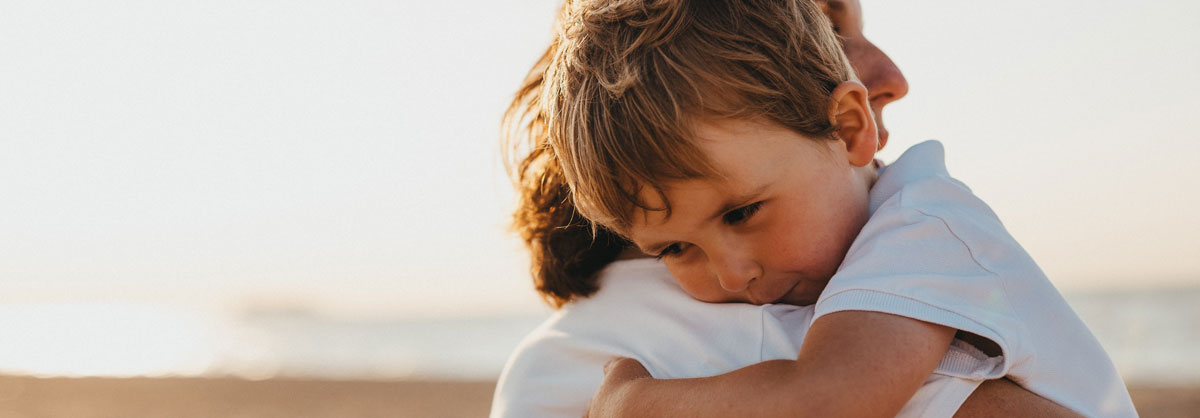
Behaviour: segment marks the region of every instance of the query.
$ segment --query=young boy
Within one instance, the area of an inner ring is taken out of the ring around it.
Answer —
[[[986,205],[945,172],[939,143],[919,144],[886,169],[873,160],[879,140],[864,86],[858,83],[822,13],[806,0],[731,2],[642,1],[568,2],[554,60],[546,73],[543,107],[549,116],[549,137],[582,215],[621,234],[648,253],[662,258],[685,291],[704,302],[816,304],[814,319],[796,360],[771,361],[703,379],[653,380],[633,361],[613,362],[589,413],[593,416],[894,416],[934,369],[972,379],[1010,378],[1033,392],[1087,416],[1136,416],[1123,383],[1098,343]]]

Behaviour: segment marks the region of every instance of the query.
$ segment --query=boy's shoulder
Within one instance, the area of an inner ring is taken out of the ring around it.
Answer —
[[[1021,314],[1008,293],[1011,280],[1045,282],[1042,274],[1023,274],[1037,269],[1036,265],[1006,231],[993,211],[965,185],[951,177],[945,167],[943,146],[935,140],[912,146],[892,164],[881,168],[881,174],[871,191],[871,216],[849,249],[841,266],[818,300],[815,317],[843,310],[860,310],[884,312],[947,326],[981,336],[996,343],[1007,354],[1001,362],[986,358],[954,363],[942,373],[965,378],[999,378],[1006,374],[1014,353],[1027,351],[1028,331]]]
[[[1002,356],[984,361],[973,360],[944,362],[946,374],[967,378],[1013,377],[1035,393],[1089,416],[1135,416],[1119,374],[1098,342],[1031,257],[1004,226],[995,213],[963,183],[950,176],[944,165],[944,150],[940,143],[930,141],[910,148],[893,164],[884,168],[871,194],[871,217],[850,248],[840,268],[817,302],[815,317],[846,309],[884,312],[950,327],[988,339],[1001,349]]]
[[[873,216],[886,205],[933,214],[948,211],[947,216],[954,214],[972,216],[981,215],[996,219],[995,213],[974,194],[965,184],[951,176],[946,168],[944,147],[939,141],[929,140],[910,147],[894,162],[881,168],[879,177],[870,192],[870,210]],[[965,206],[969,211],[953,211],[960,206]]]
[[[945,149],[940,142],[931,140],[913,146],[892,164],[881,169],[881,174],[871,192],[871,219],[863,231],[895,228],[899,225],[912,225],[924,222],[936,224],[928,230],[939,232],[947,241],[965,247],[965,255],[981,268],[994,274],[1003,271],[1022,270],[1034,264],[1023,248],[1009,233],[996,213],[965,184],[948,174],[945,163]]]

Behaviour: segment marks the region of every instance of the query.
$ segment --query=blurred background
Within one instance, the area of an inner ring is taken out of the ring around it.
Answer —
[[[71,382],[92,382],[109,388],[141,382],[223,381],[408,382],[472,382],[477,410],[486,411],[491,386],[516,343],[551,312],[533,292],[521,243],[506,229],[514,195],[499,156],[498,121],[518,84],[549,41],[558,0],[435,2],[367,0],[193,0],[31,1],[0,2],[0,374],[0,414],[40,416],[36,400]],[[950,171],[987,200],[1092,328],[1142,403],[1168,392],[1200,403],[1200,258],[1197,102],[1200,92],[1200,3],[1188,1],[996,2],[862,0],[867,35],[894,59],[910,81],[910,94],[885,111],[892,138],[880,157],[889,162],[910,145],[933,137],[945,143]]]

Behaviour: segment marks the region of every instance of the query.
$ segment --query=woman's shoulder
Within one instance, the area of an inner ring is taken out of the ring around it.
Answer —
[[[693,301],[676,283],[663,263],[653,258],[616,260],[598,273],[597,282],[599,289],[589,297],[577,298],[562,307],[550,320],[572,324],[580,322],[592,327],[592,319],[622,317],[637,315],[641,316],[656,315],[668,310],[677,309],[677,305]]]

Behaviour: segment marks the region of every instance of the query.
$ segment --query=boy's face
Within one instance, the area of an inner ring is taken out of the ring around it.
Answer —
[[[868,218],[868,193],[875,172],[873,166],[857,167],[849,161],[847,148],[842,140],[812,140],[776,124],[738,120],[714,120],[696,125],[697,143],[724,177],[665,182],[665,194],[673,210],[668,218],[665,211],[637,211],[628,231],[629,238],[648,254],[660,256],[686,292],[698,299],[711,302],[783,303],[805,305],[814,303]],[[661,207],[661,198],[652,190],[644,189],[640,196],[648,205]]]

